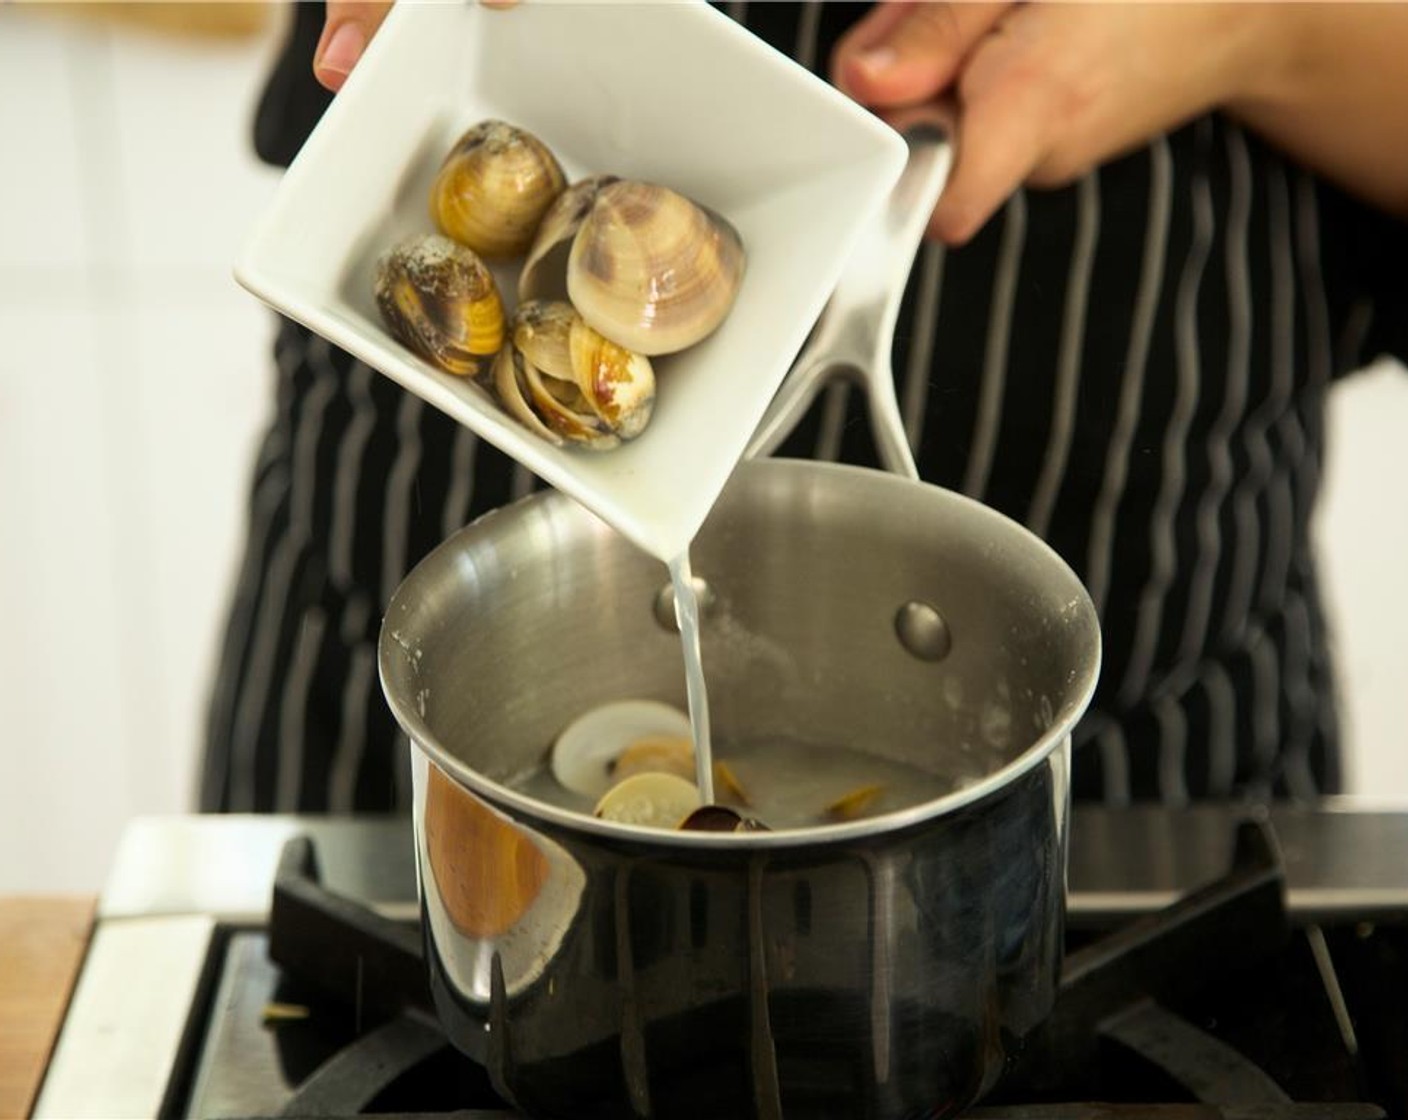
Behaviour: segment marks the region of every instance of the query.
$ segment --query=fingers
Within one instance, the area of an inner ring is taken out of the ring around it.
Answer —
[[[335,91],[341,87],[380,26],[391,6],[391,2],[350,2],[346,0],[328,0],[324,29],[314,57],[313,69],[316,79],[328,89]]]
[[[841,90],[866,105],[883,108],[916,104],[936,96],[953,82],[966,56],[1012,5],[1008,3],[917,3],[889,0],[875,7],[841,39],[832,55],[832,80]]]
[[[967,242],[1024,182],[1046,161],[1053,131],[1053,106],[1059,102],[1046,69],[1031,64],[1023,51],[993,42],[990,57],[978,57],[964,77],[961,92],[962,99],[953,170],[930,222],[929,233],[954,246]]]

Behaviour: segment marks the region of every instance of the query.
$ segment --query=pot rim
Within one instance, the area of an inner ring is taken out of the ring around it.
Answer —
[[[425,753],[445,774],[495,807],[573,831],[590,833],[608,840],[649,843],[682,849],[753,850],[813,846],[895,832],[947,816],[995,794],[1043,762],[1066,741],[1093,698],[1104,652],[1095,605],[1071,568],[1045,541],[1007,516],[967,496],[929,483],[905,480],[885,472],[847,464],[806,460],[769,459],[742,464],[741,470],[763,466],[847,473],[858,471],[943,492],[945,499],[967,506],[979,516],[1005,524],[1007,533],[1016,528],[1073,585],[1075,604],[1092,623],[1092,655],[1075,692],[1053,716],[1051,726],[1019,755],[981,780],[934,799],[857,821],[759,832],[718,832],[667,830],[609,821],[542,802],[478,772],[443,746],[429,728],[424,716],[404,698],[398,699],[388,682],[390,660],[406,652],[390,621],[392,611],[416,573],[414,568],[393,594],[380,629],[377,672],[384,697],[412,747]],[[445,551],[454,551],[460,537],[486,520],[515,509],[550,503],[577,503],[555,490],[533,493],[499,510],[492,510],[458,531],[431,552],[420,564]]]

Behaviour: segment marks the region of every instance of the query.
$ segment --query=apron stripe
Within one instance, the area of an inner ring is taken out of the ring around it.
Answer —
[[[1299,288],[1303,295],[1307,333],[1308,381],[1302,397],[1304,411],[1293,410],[1302,433],[1302,444],[1306,450],[1297,464],[1297,493],[1304,508],[1297,527],[1298,538],[1307,531],[1320,480],[1320,455],[1323,448],[1324,396],[1332,374],[1333,356],[1329,315],[1320,260],[1318,211],[1315,185],[1303,171],[1298,174],[1296,186]],[[1297,549],[1296,565],[1301,572],[1310,568],[1310,554],[1306,548]]]
[[[1190,185],[1195,231],[1182,269],[1175,307],[1176,396],[1162,442],[1162,479],[1152,512],[1150,536],[1153,569],[1140,596],[1133,647],[1119,696],[1128,705],[1146,689],[1157,653],[1166,597],[1177,570],[1175,518],[1184,494],[1187,472],[1185,458],[1186,440],[1197,401],[1200,376],[1200,356],[1197,331],[1197,303],[1199,289],[1212,244],[1214,219],[1206,162],[1201,158]],[[1210,140],[1211,124],[1206,118],[1198,123],[1199,146],[1205,156],[1204,142]]]
[[[1252,798],[1264,800],[1270,797],[1270,783],[1274,770],[1280,735],[1280,668],[1278,650],[1259,623],[1254,623],[1247,630],[1247,648],[1252,671],[1253,699],[1252,716],[1254,772],[1250,777]]]
[[[1316,783],[1310,767],[1310,746],[1316,727],[1316,696],[1311,684],[1311,625],[1304,598],[1299,593],[1292,593],[1288,598],[1285,611],[1285,669],[1290,717],[1282,771],[1287,791],[1293,799],[1305,802],[1313,801],[1317,795]]]
[[[441,532],[444,537],[448,537],[468,522],[474,496],[478,439],[474,431],[460,424],[455,434],[451,457],[451,476],[442,519]]]
[[[1159,762],[1158,785],[1162,803],[1176,807],[1186,806],[1189,799],[1187,783],[1184,769],[1187,740],[1187,719],[1176,697],[1166,696],[1153,703],[1153,711],[1159,732]]]
[[[326,612],[314,605],[304,613],[297,633],[291,668],[286,681],[280,706],[278,744],[278,760],[274,802],[275,812],[294,813],[303,806],[304,749],[307,739],[307,714],[310,702],[310,691],[327,623]]]
[[[1027,206],[1025,192],[1019,188],[1005,207],[1005,220],[994,285],[976,427],[962,486],[963,493],[980,501],[986,492],[1001,420],[1013,307],[1026,233]]]
[[[236,702],[244,667],[249,659],[256,611],[271,571],[268,562],[267,547],[273,532],[277,514],[284,507],[290,484],[289,472],[282,468],[272,471],[262,479],[253,496],[249,540],[227,629],[221,661],[226,668],[218,677],[211,703],[207,749],[199,804],[203,811],[216,811],[226,807],[227,788],[231,779],[233,739],[229,732],[233,725]]]
[[[387,481],[381,572],[381,604],[387,604],[407,571],[410,527],[422,449],[419,428],[423,407],[421,399],[408,392],[401,399],[396,424],[398,451]]]
[[[1083,349],[1089,292],[1100,222],[1099,172],[1092,172],[1079,183],[1077,227],[1072,252],[1058,361],[1056,388],[1050,437],[1027,520],[1028,527],[1041,537],[1047,534],[1068,463],[1081,378]]]
[[[1305,453],[1300,431],[1294,420],[1293,389],[1296,320],[1295,316],[1293,277],[1294,259],[1288,191],[1283,168],[1274,167],[1269,184],[1269,204],[1273,236],[1273,262],[1272,266],[1273,312],[1272,364],[1276,422],[1274,427],[1283,451],[1280,461],[1273,469],[1269,485],[1269,517],[1266,535],[1267,550],[1256,600],[1261,613],[1270,614],[1279,609],[1287,584],[1294,534],[1293,492],[1289,464]]]
[[[1199,550],[1192,576],[1180,654],[1183,659],[1195,658],[1206,644],[1215,580],[1223,558],[1218,518],[1232,484],[1231,434],[1245,414],[1250,374],[1251,314],[1247,243],[1251,204],[1250,165],[1245,139],[1238,127],[1227,128],[1231,189],[1225,251],[1229,307],[1227,371],[1223,405],[1208,436],[1210,477],[1198,503],[1196,522]],[[1234,551],[1248,543],[1238,539],[1233,544]]]
[[[1227,672],[1220,662],[1214,661],[1209,663],[1202,681],[1209,705],[1208,744],[1208,795],[1213,798],[1226,798],[1231,796],[1236,776],[1237,754],[1236,750],[1237,732],[1236,728],[1237,696]]]
[[[815,73],[817,58],[822,9],[820,0],[805,0],[802,6],[798,27],[798,35],[793,57],[800,65]]]
[[[1221,638],[1233,642],[1253,623],[1258,577],[1272,561],[1272,541],[1288,541],[1288,529],[1277,530],[1288,522],[1280,486],[1275,483],[1276,470],[1268,434],[1289,401],[1294,355],[1294,320],[1287,283],[1291,266],[1285,183],[1279,163],[1272,165],[1267,182],[1268,256],[1265,269],[1271,280],[1271,327],[1268,357],[1272,380],[1267,396],[1253,412],[1245,427],[1245,446],[1249,467],[1234,491],[1233,506],[1239,544],[1233,559]],[[1267,520],[1264,527],[1258,524],[1257,498],[1266,494]]]
[[[234,717],[231,756],[230,808],[234,811],[255,811],[266,808],[255,801],[262,727],[274,695],[276,663],[287,641],[284,629],[300,554],[312,538],[312,508],[317,486],[317,449],[322,430],[324,413],[335,386],[335,374],[330,365],[330,344],[315,335],[307,346],[306,363],[315,379],[298,419],[291,447],[290,513],[288,524],[270,563],[269,579],[255,617],[254,639],[249,664],[240,682]]]
[[[1096,737],[1096,744],[1101,760],[1104,787],[1103,800],[1105,804],[1116,807],[1129,805],[1131,800],[1129,753],[1122,727],[1117,721],[1111,720]]]
[[[328,782],[328,809],[336,813],[349,813],[357,809],[356,790],[365,751],[369,708],[376,685],[376,658],[374,645],[364,640],[353,646],[341,699],[341,727]]]
[[[1140,284],[1132,325],[1114,432],[1111,436],[1104,475],[1093,518],[1086,569],[1088,589],[1097,611],[1103,616],[1110,583],[1115,518],[1127,480],[1130,450],[1140,415],[1148,355],[1155,314],[1158,307],[1168,238],[1172,187],[1172,159],[1167,139],[1162,137],[1150,147],[1150,201]]]
[[[329,549],[329,574],[335,585],[344,589],[354,587],[356,576],[353,559],[359,493],[366,450],[376,424],[376,414],[371,392],[372,369],[357,360],[352,366],[348,379],[348,394],[352,407],[352,418],[346,429],[335,458],[336,463]]]
[[[285,607],[289,598],[299,553],[290,530],[286,528],[270,561],[268,582],[255,616],[254,637],[249,664],[241,679],[234,714],[231,742],[231,777],[228,809],[234,812],[254,812],[260,808],[256,803],[256,776],[260,726],[271,691]]]

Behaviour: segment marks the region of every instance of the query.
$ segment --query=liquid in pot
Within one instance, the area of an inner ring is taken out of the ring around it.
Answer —
[[[713,760],[726,764],[747,797],[747,805],[740,805],[720,785],[715,794],[722,803],[733,805],[773,829],[813,827],[855,817],[872,817],[931,801],[978,781],[983,776],[975,765],[973,773],[937,775],[912,765],[880,758],[856,749],[776,739],[714,738]],[[535,800],[591,816],[594,801],[562,786],[546,766],[509,784]],[[879,786],[876,794],[848,816],[828,812],[828,808],[860,789]]]

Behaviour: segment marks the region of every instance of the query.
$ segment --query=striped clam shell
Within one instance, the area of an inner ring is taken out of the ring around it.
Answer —
[[[567,190],[543,221],[520,280],[520,298],[560,298],[564,292],[588,324],[612,342],[642,355],[659,355],[686,349],[711,334],[729,313],[742,281],[746,260],[740,236],[726,220],[667,187],[605,176],[582,181]]]
[[[445,159],[430,192],[430,210],[438,230],[490,260],[506,260],[524,254],[531,245],[542,218],[566,186],[565,176],[553,153],[531,133],[496,119],[478,124],[463,135]]]

